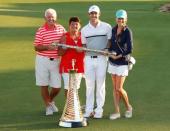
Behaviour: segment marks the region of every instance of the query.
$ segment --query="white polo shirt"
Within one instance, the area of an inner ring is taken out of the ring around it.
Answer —
[[[112,31],[112,27],[107,23],[100,21],[99,21],[98,25],[95,27],[91,25],[89,21],[89,24],[88,24],[82,28],[81,33],[82,44],[86,44],[86,47],[90,49],[102,50],[102,49],[106,48],[107,44],[109,39],[111,39]],[[86,55],[100,55],[93,52],[86,52]]]

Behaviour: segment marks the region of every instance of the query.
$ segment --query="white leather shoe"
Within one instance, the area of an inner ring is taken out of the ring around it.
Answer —
[[[52,109],[53,112],[58,112],[59,111],[56,105],[55,106],[55,102],[54,101],[50,103],[50,105]]]
[[[48,106],[47,108],[46,106],[46,116],[53,115],[53,111],[51,107],[52,106]]]
[[[94,118],[99,119],[103,117],[103,113],[96,113],[95,111]]]
[[[125,113],[125,118],[132,118],[132,109],[133,111],[132,106],[129,111],[128,109]]]
[[[111,114],[109,118],[111,119],[109,120],[115,120],[119,118],[120,118],[120,113],[113,113],[115,114]]]

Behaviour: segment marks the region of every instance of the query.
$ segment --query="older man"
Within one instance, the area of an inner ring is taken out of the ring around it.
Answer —
[[[46,115],[52,115],[54,111],[55,112],[58,112],[58,109],[53,101],[55,96],[59,93],[61,86],[61,77],[59,73],[59,64],[60,60],[57,52],[57,48],[53,46],[51,46],[51,43],[55,42],[59,42],[61,38],[65,32],[65,28],[61,25],[56,22],[57,18],[57,14],[55,10],[50,8],[45,11],[45,24],[41,27],[40,27],[36,33],[35,38],[34,45],[36,53],[35,69],[36,75],[36,86],[40,86],[41,92],[42,97],[46,107]],[[49,87],[51,87],[51,90],[49,90]]]
[[[85,70],[86,90],[86,105],[84,117],[89,117],[93,115],[94,115],[94,118],[102,118],[103,114],[103,108],[105,100],[105,82],[107,63],[107,57],[100,54],[98,54],[90,52],[86,52],[85,59]],[[89,23],[85,26],[83,27],[81,32],[82,34],[82,44],[88,48],[93,49],[102,50],[106,48],[109,40],[111,39],[111,26],[107,23],[100,21],[99,16],[100,18],[100,10],[98,6],[94,5],[89,8],[88,12],[89,16]],[[95,84],[96,86],[96,102],[97,106],[94,110],[94,98]]]

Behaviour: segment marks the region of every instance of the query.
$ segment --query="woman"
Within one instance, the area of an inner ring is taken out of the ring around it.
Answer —
[[[127,14],[125,10],[118,10],[116,13],[116,21],[117,25],[112,29],[112,35],[111,44],[109,48],[109,51],[113,51],[116,52],[116,55],[113,55],[109,57],[109,60],[108,71],[111,75],[112,76],[113,88],[113,94],[114,100],[115,112],[114,113],[110,115],[110,119],[113,120],[117,119],[121,117],[119,107],[121,98],[122,98],[125,104],[126,108],[125,117],[127,118],[131,118],[132,116],[132,107],[129,101],[127,93],[124,89],[123,87],[126,77],[127,75],[128,77],[128,63],[126,59],[126,58],[132,51],[132,45],[133,47],[132,38],[132,34],[131,30],[127,27],[126,22],[127,24]]]
[[[77,80],[78,78],[77,84],[77,88],[80,88],[80,84],[84,71],[84,62],[83,64],[84,58],[84,52],[83,52],[79,50],[68,48],[61,48],[59,49],[59,53],[62,53],[63,53],[60,65],[60,72],[62,75],[64,82],[65,95],[67,98],[67,92],[69,84],[69,70],[73,69],[72,64],[74,61],[74,67],[77,71]],[[80,27],[81,29],[80,19],[77,17],[71,17],[69,20],[69,31],[62,37],[61,42],[64,44],[73,46],[77,46],[82,47],[81,38],[81,33],[79,31]],[[64,53],[63,50],[65,50]]]

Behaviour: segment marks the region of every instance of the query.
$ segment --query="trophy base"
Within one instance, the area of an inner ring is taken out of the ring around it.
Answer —
[[[59,122],[59,126],[63,127],[72,128],[84,127],[87,126],[87,122],[86,119],[82,119],[84,120],[80,122],[74,122],[68,121],[70,122],[65,121],[61,121]]]

